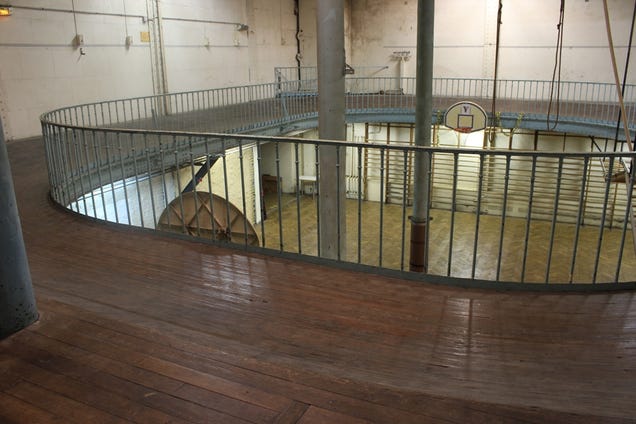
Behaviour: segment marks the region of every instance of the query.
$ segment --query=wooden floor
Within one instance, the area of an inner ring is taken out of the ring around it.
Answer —
[[[635,293],[573,294],[502,293],[453,289],[392,279],[234,251],[91,222],[53,207],[47,199],[46,169],[39,140],[9,145],[22,222],[41,318],[37,324],[0,342],[0,423],[100,423],[123,422],[154,423],[486,423],[509,422],[540,423],[636,423],[636,297]]]

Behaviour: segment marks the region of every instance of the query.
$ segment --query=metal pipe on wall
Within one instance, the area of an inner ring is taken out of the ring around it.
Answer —
[[[322,0],[317,3],[317,46],[318,56],[319,138],[326,140],[346,140],[345,111],[345,60],[344,37],[344,0]],[[342,147],[321,146],[318,185],[319,189],[320,239],[320,256],[331,259],[340,259],[345,257],[345,203],[346,197],[345,182],[345,151]]]
[[[32,324],[38,317],[31,279],[21,228],[4,135],[0,120],[0,250],[2,254],[0,258],[0,340]]]
[[[432,106],[433,57],[434,35],[434,0],[418,0],[417,56],[416,103],[415,117],[416,123],[415,146],[431,146]],[[410,270],[416,272],[427,272],[428,240],[428,234],[430,183],[431,155],[427,152],[416,152],[414,164],[414,190],[413,213],[411,217],[411,237]]]

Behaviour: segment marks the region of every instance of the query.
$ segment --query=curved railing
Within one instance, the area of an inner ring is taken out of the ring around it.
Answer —
[[[337,261],[354,267],[416,279],[471,286],[522,287],[574,289],[635,287],[636,275],[631,229],[633,178],[623,165],[635,159],[615,138],[619,114],[613,85],[590,83],[561,83],[557,102],[550,103],[551,83],[538,81],[498,81],[496,111],[492,118],[498,126],[513,131],[493,130],[486,149],[446,146],[439,139],[441,117],[445,108],[459,99],[488,104],[494,81],[474,79],[435,79],[434,84],[434,117],[437,145],[426,149],[407,145],[313,140],[279,136],[317,125],[316,81],[293,81],[109,101],[63,108],[41,116],[52,198],[61,205],[88,216],[127,225],[183,232],[198,237],[296,257],[318,258],[320,226],[338,225],[345,240]],[[405,123],[414,121],[414,79],[347,78],[347,119],[352,122]],[[409,255],[408,222],[412,184],[412,157],[417,150],[431,153],[431,182],[428,273],[424,275],[407,272]],[[348,182],[337,190],[346,192],[347,222],[325,223],[318,218],[320,196],[308,195],[321,191],[317,158],[321,149],[335,144],[343,148],[333,172],[345,166]],[[551,130],[606,138],[602,150],[595,139],[548,152],[508,149],[515,131],[544,129],[549,125]],[[240,212],[237,232],[227,219],[218,218],[205,198],[186,194],[194,187],[200,193],[213,193]],[[625,91],[628,121],[633,132],[636,92],[631,85]],[[248,237],[248,224],[255,229],[256,235]],[[547,118],[548,107],[556,113]]]

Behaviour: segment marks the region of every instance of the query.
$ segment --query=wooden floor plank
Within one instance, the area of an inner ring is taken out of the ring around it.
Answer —
[[[87,417],[144,422],[283,422],[336,419],[382,423],[515,423],[633,423],[633,394],[636,389],[636,297],[631,293],[568,294],[502,293],[433,286],[242,252],[89,221],[52,206],[48,199],[42,146],[37,140],[9,145],[26,245],[42,321],[0,343],[0,421],[17,422],[24,416],[35,422],[66,422]],[[73,416],[55,407],[54,399],[62,405],[81,404]]]
[[[180,350],[148,342],[139,343],[138,339],[97,327],[84,324],[72,332],[65,332],[58,329],[51,336],[68,343],[72,343],[85,349],[94,349],[104,355],[114,358],[120,357],[134,365],[155,372],[173,376],[180,375],[186,371],[189,375],[194,369],[198,373],[221,376],[225,379],[268,389],[273,394],[279,394],[276,398],[287,396],[291,398],[298,398],[321,405],[333,405],[346,411],[360,410],[362,414],[375,417],[382,422],[393,422],[397,418],[402,422],[418,422],[422,419],[420,415],[406,412],[337,394],[329,391],[317,390],[303,385],[290,382],[287,374],[284,379],[272,377],[272,369],[266,368],[263,373],[258,371],[259,367],[251,366],[246,368],[241,365],[234,365],[225,358],[218,360],[205,354],[205,349],[191,349],[195,353],[184,350]],[[169,346],[180,345],[177,341],[171,341]],[[97,344],[100,339],[108,342]]]
[[[68,421],[64,418],[53,414],[37,407],[32,404],[7,394],[0,392],[0,421],[4,424],[22,424],[26,423],[41,424],[63,424]]]
[[[273,422],[273,424],[296,424],[301,418],[305,413],[309,407],[309,405],[298,401],[294,401],[294,402],[290,404],[288,408],[281,413]]]
[[[94,366],[142,385],[168,392],[174,392],[191,386],[196,389],[208,391],[245,403],[244,407],[254,406],[280,412],[289,405],[290,400],[251,386],[242,384],[180,365],[178,359],[179,351],[171,350],[173,361],[163,360],[156,356],[161,347],[148,341],[144,347],[144,340],[130,337],[123,333],[117,333],[89,323],[76,320],[71,316],[49,312],[42,323],[42,328],[24,335],[25,342],[32,346],[39,347],[58,354],[77,362]],[[47,334],[46,326],[50,319],[60,319],[66,322],[74,322],[71,329],[62,332],[60,328]],[[121,341],[127,339],[131,344],[110,343],[111,339]]]
[[[13,350],[20,352],[22,357],[32,365],[36,366],[46,371],[50,378],[46,381],[30,375],[26,376],[39,384],[49,384],[50,391],[55,389],[51,382],[55,381],[59,384],[65,384],[70,387],[56,390],[72,390],[76,387],[82,387],[95,393],[98,397],[107,396],[113,399],[112,404],[127,405],[127,413],[141,422],[149,420],[167,420],[205,423],[211,419],[231,423],[260,422],[267,422],[267,418],[252,419],[254,414],[239,407],[243,405],[235,405],[234,413],[246,416],[244,420],[217,409],[219,399],[212,399],[209,407],[204,406],[189,398],[182,395],[183,385],[169,394],[154,390],[150,387],[143,386],[125,379],[119,378],[108,373],[85,366],[22,342],[14,342]],[[98,405],[92,397],[83,399],[89,405]],[[23,367],[31,373],[38,372],[36,368],[30,367]],[[268,415],[273,418],[273,412]]]
[[[98,424],[128,423],[129,421],[112,415],[95,408],[86,405],[69,398],[56,394],[56,393],[28,382],[24,382],[6,391],[6,393],[25,402],[33,405],[62,418],[68,422],[83,424],[88,422]]]
[[[349,424],[367,424],[371,422],[363,420],[345,415],[312,406],[307,411],[298,422],[298,424],[328,424],[332,423]]]
[[[127,419],[135,423],[152,422],[186,422],[174,416],[130,400],[113,392],[100,387],[98,382],[83,382],[77,379],[83,377],[78,374],[74,378],[67,375],[57,373],[46,368],[56,368],[56,363],[47,364],[48,355],[44,356],[39,360],[31,355],[22,353],[26,360],[21,362],[14,368],[14,372],[33,384],[37,385],[51,391],[111,414],[122,419]],[[16,350],[23,347],[14,345],[12,349]],[[37,362],[39,366],[27,361]]]
[[[279,382],[267,379],[267,375],[250,375],[243,377],[229,373],[230,365],[225,362],[226,358],[215,359],[220,362],[215,366],[211,366],[211,357],[205,353],[210,349],[189,343],[183,347],[179,341],[171,340],[169,349],[149,342],[139,343],[137,337],[143,338],[144,334],[137,334],[135,338],[124,334],[130,330],[128,325],[115,322],[111,323],[112,330],[104,330],[110,325],[102,319],[100,325],[106,327],[82,325],[65,335],[56,332],[55,337],[64,337],[70,342],[82,344],[85,337],[95,338],[89,345],[100,339],[111,340],[125,350],[123,356],[138,365],[137,359],[144,362],[142,366],[162,372],[172,367],[163,360],[157,360],[156,356],[175,359],[178,355],[172,348],[182,347],[182,352],[191,351],[194,355],[181,355],[180,360],[189,367],[202,367],[206,372],[227,373],[229,379],[246,378],[253,384],[262,381],[263,386],[276,390],[280,390],[287,395],[299,397],[307,402],[311,401],[328,408],[351,412],[363,409],[362,415],[377,422],[394,422],[397,416],[403,422],[441,421],[444,416],[451,422],[489,422],[496,417],[500,422],[517,421],[524,417],[527,422],[543,422],[549,417],[559,422],[578,422],[582,418],[575,415],[559,414],[543,410],[497,407],[477,403],[461,404],[444,398],[406,395],[394,390],[382,391],[381,396],[363,384],[354,384],[344,392],[361,399],[383,399],[386,405],[393,406],[379,409],[378,405],[356,402],[345,396],[339,396],[334,393],[322,393],[313,390],[309,395],[302,393],[308,389],[297,385],[291,391]],[[72,315],[78,319],[87,318],[81,311],[72,313],[67,305],[65,314],[64,323],[73,320]],[[298,380],[307,381],[316,378],[304,373]],[[409,416],[394,408],[402,408],[418,414]],[[153,358],[144,359],[143,353],[152,353]],[[109,349],[102,345],[102,354],[108,354]],[[332,381],[329,386],[332,391],[337,389]],[[109,353],[116,357],[118,352]],[[269,368],[270,374],[276,374]],[[257,369],[255,365],[249,369]]]

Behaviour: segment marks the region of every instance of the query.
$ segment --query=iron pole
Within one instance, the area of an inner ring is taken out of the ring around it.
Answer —
[[[434,40],[434,0],[418,0],[418,6],[417,53],[415,146],[431,146],[432,109],[433,54]],[[411,233],[410,270],[416,272],[427,272],[428,246],[428,234],[430,182],[431,158],[429,152],[416,152],[414,164],[414,194],[413,213],[411,217]]]
[[[329,140],[346,140],[345,111],[345,60],[344,37],[344,0],[321,0],[317,3],[317,29],[319,117],[319,138]],[[320,237],[320,256],[331,259],[343,259],[345,255],[345,162],[345,148],[321,146],[319,152],[319,177],[318,181],[319,193]]]
[[[38,317],[27,258],[19,218],[14,188],[2,126],[0,121],[0,249],[1,253],[0,258],[0,340],[32,324]]]

